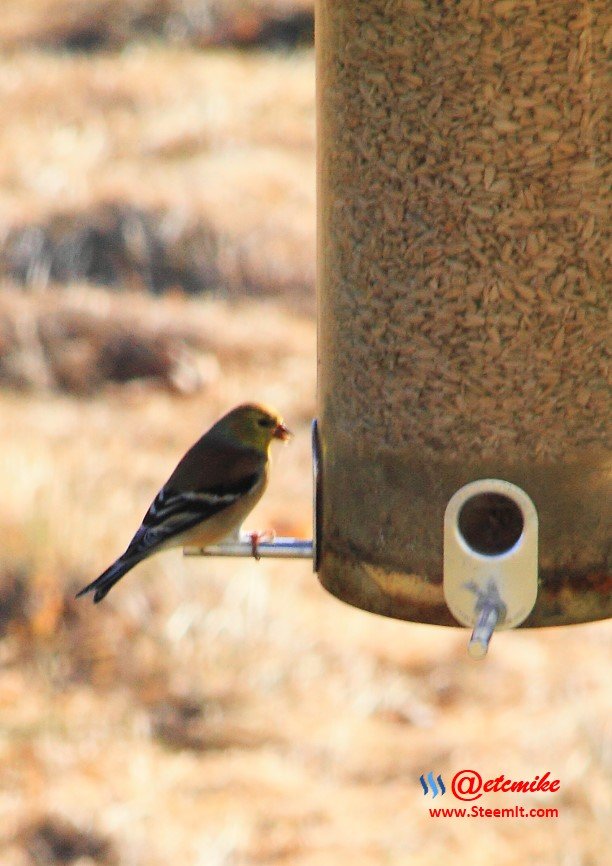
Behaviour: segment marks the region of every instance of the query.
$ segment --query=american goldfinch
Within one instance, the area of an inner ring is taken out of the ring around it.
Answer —
[[[139,562],[160,550],[183,545],[206,546],[238,532],[243,521],[264,493],[268,481],[269,449],[273,439],[286,440],[292,435],[276,411],[265,406],[252,403],[238,406],[221,418],[187,451],[166,483],[158,493],[125,552],[94,581],[78,592],[77,597],[93,591],[93,602],[98,603],[121,578]]]

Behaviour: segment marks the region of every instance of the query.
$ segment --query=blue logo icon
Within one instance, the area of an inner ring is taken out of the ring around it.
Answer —
[[[431,791],[434,799],[440,792],[443,796],[446,792],[446,788],[440,775],[434,778],[433,772],[429,772],[425,778],[424,774],[420,776],[420,780],[425,797]]]

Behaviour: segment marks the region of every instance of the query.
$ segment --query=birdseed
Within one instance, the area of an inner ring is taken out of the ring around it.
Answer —
[[[320,418],[326,461],[325,500],[327,534],[354,543],[379,562],[407,564],[422,574],[441,574],[441,513],[453,486],[490,474],[520,483],[536,501],[541,516],[541,556],[545,568],[588,567],[601,563],[610,527],[600,504],[610,433],[608,345],[610,137],[606,56],[612,40],[612,13],[604,0],[322,0],[318,8]],[[339,483],[362,485],[356,493],[337,492]],[[396,491],[403,468],[410,468],[401,497]]]

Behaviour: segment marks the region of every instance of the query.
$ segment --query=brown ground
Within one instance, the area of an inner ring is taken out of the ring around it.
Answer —
[[[315,329],[311,298],[299,297],[296,288],[312,286],[314,220],[313,59],[309,52],[291,56],[207,54],[157,45],[92,57],[19,52],[1,61],[0,214],[4,231],[47,220],[61,208],[87,213],[111,199],[175,221],[211,225],[233,256],[238,248],[250,253],[232,292],[223,291],[228,271],[220,270],[220,288],[205,298],[187,299],[178,290],[156,300],[141,291],[119,293],[77,285],[59,290],[46,280],[31,280],[26,293],[7,282],[0,296],[0,540],[0,860],[4,866],[79,864],[231,866],[436,866],[445,862],[593,866],[607,862],[611,816],[610,623],[498,635],[485,663],[467,658],[465,632],[388,621],[351,609],[324,593],[307,564],[191,559],[172,551],[139,566],[99,607],[72,594],[119,554],[176,459],[208,423],[233,404],[253,396],[277,405],[297,435],[289,447],[277,449],[271,488],[249,523],[285,534],[310,535],[309,423],[315,412]],[[432,819],[427,807],[461,805],[451,797],[424,798],[418,777],[432,769],[446,780],[465,767],[487,776],[529,778],[547,771],[562,781],[559,794],[489,795],[476,802],[487,807],[557,807],[558,819]],[[111,329],[124,330],[168,359],[160,374],[123,382],[90,373]]]

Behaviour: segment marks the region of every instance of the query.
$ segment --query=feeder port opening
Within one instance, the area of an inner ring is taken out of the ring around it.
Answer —
[[[458,529],[465,543],[475,552],[489,556],[498,556],[511,550],[519,540],[524,530],[524,517],[521,509],[511,497],[497,492],[481,492],[469,498],[461,507],[458,517]]]

